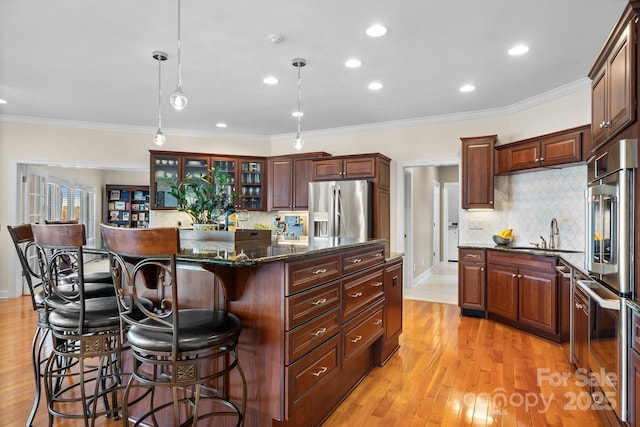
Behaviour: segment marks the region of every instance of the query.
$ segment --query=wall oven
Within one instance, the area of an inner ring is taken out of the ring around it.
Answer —
[[[588,183],[587,192],[587,217],[586,266],[591,279],[575,281],[577,285],[589,295],[589,307],[588,362],[592,375],[594,403],[599,404],[614,426],[614,414],[621,421],[628,421],[628,386],[627,381],[628,365],[628,318],[625,299],[633,297],[635,279],[634,268],[634,206],[635,202],[634,175],[637,164],[637,139],[624,139],[614,144],[605,151],[598,153],[587,162]]]

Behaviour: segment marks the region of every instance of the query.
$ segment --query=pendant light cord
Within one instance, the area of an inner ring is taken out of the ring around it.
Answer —
[[[297,129],[298,137],[300,137],[301,127],[300,123],[302,114],[301,107],[301,74],[300,70],[301,68],[301,64],[297,64],[298,72],[298,89],[297,87],[298,95],[298,102],[297,109],[298,113],[297,122]]]
[[[161,101],[162,97],[161,88],[161,66],[162,60],[160,56],[158,59],[159,70],[158,75],[159,76],[158,81],[158,129],[161,129]]]
[[[181,81],[181,0],[178,0],[178,26],[177,49],[178,72],[178,84],[180,88],[182,82]]]

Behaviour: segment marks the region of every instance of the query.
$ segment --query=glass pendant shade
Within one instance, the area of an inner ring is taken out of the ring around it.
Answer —
[[[304,141],[299,133],[298,133],[295,139],[293,144],[295,149],[297,150],[301,150],[303,148],[304,142]]]
[[[165,143],[166,139],[166,138],[159,127],[156,133],[153,138],[154,143],[159,146],[161,146]]]

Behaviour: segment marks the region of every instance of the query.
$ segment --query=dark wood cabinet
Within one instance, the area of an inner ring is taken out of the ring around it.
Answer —
[[[565,166],[573,165],[587,160],[588,154],[582,147],[586,144],[590,144],[590,124],[579,127],[565,130],[524,140],[502,145],[496,147],[496,175],[507,174],[539,168]]]
[[[632,309],[630,319],[631,326],[630,337],[631,339],[629,355],[629,387],[629,413],[630,417],[629,421],[631,426],[636,426],[640,425],[640,338],[640,313],[636,309]]]
[[[461,138],[462,144],[461,160],[462,176],[461,188],[462,200],[461,204],[463,209],[474,209],[481,208],[488,209],[493,209],[494,205],[494,147],[497,135],[488,135],[490,136],[471,137]]]
[[[324,152],[319,152],[315,153],[305,153],[305,155],[296,155],[268,158],[268,210],[308,210],[308,184],[313,181],[314,165],[314,159],[329,156],[329,154]]]
[[[105,190],[103,223],[116,227],[135,228],[147,228],[149,224],[149,186],[113,185],[106,185]]]
[[[459,306],[463,315],[473,315],[483,317],[486,315],[486,303],[485,298],[486,292],[486,276],[485,249],[480,249],[459,248],[459,253],[458,276],[458,300]]]
[[[628,7],[616,26],[588,75],[592,80],[592,141],[591,150],[596,149],[636,120],[636,40],[635,13]]]
[[[314,172],[313,177],[314,181],[329,180],[360,179],[376,178],[378,167],[378,155],[357,155],[355,156],[345,156],[333,157],[326,159],[316,160],[314,163]]]
[[[558,261],[556,257],[512,253],[505,251],[487,250],[487,307],[488,317],[511,325],[557,342],[567,339],[567,322],[562,321],[562,307],[571,303],[566,298],[567,293],[559,290],[556,268]]]
[[[185,177],[205,174],[212,166],[228,176],[228,192],[236,196],[234,203],[237,208],[252,210],[266,210],[266,158],[260,158],[201,153],[157,151],[150,150],[150,157],[150,179],[151,209],[160,210],[172,210],[177,208],[176,200],[168,193],[172,181],[183,181]]]
[[[574,320],[573,327],[573,347],[574,363],[577,368],[588,369],[588,358],[589,312],[589,297],[579,287],[574,286],[573,308],[572,306]]]
[[[399,348],[399,337],[402,332],[403,290],[403,260],[401,256],[387,261],[384,272],[384,335],[380,342],[380,348],[377,352],[378,356],[377,365],[384,365],[389,359]]]

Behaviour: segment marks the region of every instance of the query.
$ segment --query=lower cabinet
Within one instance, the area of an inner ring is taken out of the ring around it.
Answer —
[[[630,336],[631,339],[629,353],[629,374],[628,378],[629,396],[629,421],[631,426],[640,426],[640,313],[632,308],[630,318],[631,327]]]
[[[384,274],[384,333],[383,337],[379,342],[379,348],[376,352],[377,356],[376,364],[380,365],[384,365],[389,359],[399,348],[399,337],[402,332],[403,294],[403,261],[402,256],[386,262]]]
[[[573,323],[573,346],[574,362],[577,368],[588,369],[588,347],[589,325],[589,299],[588,295],[578,287],[574,285],[574,297],[572,306],[574,322]]]
[[[503,251],[487,250],[487,307],[488,317],[492,318],[557,342],[564,340],[568,334],[560,326],[559,317],[562,310],[562,304],[569,304],[559,286],[556,272],[557,258],[541,255],[519,254]]]
[[[462,315],[473,315],[481,317],[486,317],[486,276],[485,249],[459,248],[458,281],[458,297]]]

